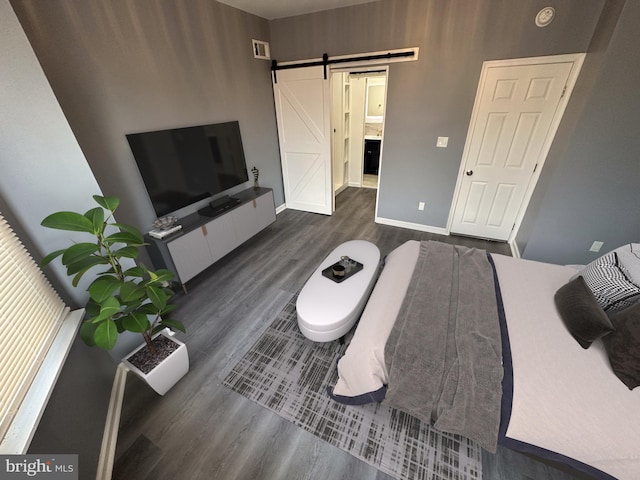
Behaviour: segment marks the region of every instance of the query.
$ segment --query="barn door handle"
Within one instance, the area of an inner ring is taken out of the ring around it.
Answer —
[[[466,170],[466,175],[469,176],[473,175],[473,170],[468,170],[467,172]]]

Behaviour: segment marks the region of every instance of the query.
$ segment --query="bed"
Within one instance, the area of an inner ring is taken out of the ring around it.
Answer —
[[[597,478],[640,479],[640,388],[635,388],[639,367],[640,325],[640,244],[631,244],[604,255],[581,270],[572,267],[549,264],[493,254],[485,255],[492,271],[499,345],[482,331],[474,335],[486,344],[481,356],[499,356],[500,373],[471,383],[498,384],[499,394],[480,392],[481,402],[495,403],[488,414],[480,409],[480,418],[498,416],[493,425],[475,424],[476,432],[495,429],[497,434],[476,439],[473,431],[468,437],[479,441],[484,448],[494,452],[497,444],[566,463]],[[381,401],[387,403],[394,386],[404,380],[388,372],[396,369],[388,357],[396,330],[410,303],[428,296],[419,290],[429,283],[428,272],[438,272],[435,266],[424,267],[428,277],[416,281],[416,273],[426,242],[408,241],[386,256],[384,267],[344,356],[338,361],[338,382],[327,389],[334,399],[343,403],[358,404]],[[430,360],[416,362],[420,368],[441,362],[430,358],[438,343],[434,342],[418,354]],[[445,431],[464,434],[446,421],[442,423],[432,414],[430,423]],[[423,330],[430,332],[432,316],[421,304]],[[489,282],[469,281],[461,290],[460,297],[477,296],[466,291],[469,284]],[[415,348],[403,346],[398,350],[418,357]],[[481,374],[494,368],[488,364],[476,368]],[[427,398],[429,389],[418,392],[415,398]],[[593,314],[594,321],[585,327],[584,318]],[[622,274],[622,281],[610,273],[608,268]],[[580,293],[586,284],[590,293]],[[412,301],[405,300],[413,289]],[[429,341],[424,335],[418,342]],[[475,409],[465,404],[462,409]],[[429,383],[412,380],[416,384]]]

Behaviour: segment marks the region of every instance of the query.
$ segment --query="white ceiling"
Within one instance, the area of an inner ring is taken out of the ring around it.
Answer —
[[[217,0],[220,2],[264,18],[269,20],[316,12],[354,5],[373,2],[378,0]]]

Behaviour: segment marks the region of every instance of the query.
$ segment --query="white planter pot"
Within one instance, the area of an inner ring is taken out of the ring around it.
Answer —
[[[159,332],[154,338],[159,335],[163,335],[179,345],[178,349],[173,352],[149,373],[145,373],[129,362],[128,358],[146,346],[146,344],[141,345],[128,355],[122,362],[134,373],[142,379],[159,394],[163,395],[181,379],[189,371],[189,362],[187,348],[185,344],[168,335],[163,332]]]

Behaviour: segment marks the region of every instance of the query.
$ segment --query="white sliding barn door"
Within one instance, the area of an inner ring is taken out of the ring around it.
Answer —
[[[556,131],[568,97],[567,87],[572,73],[576,75],[576,62],[533,59],[535,64],[504,65],[505,62],[485,62],[463,157],[463,166],[459,180],[457,197],[453,211],[450,232],[454,233],[497,240],[508,240],[518,218],[529,199],[537,178],[536,169],[541,168]]]
[[[334,203],[331,158],[331,108],[330,81],[324,79],[324,69],[320,66],[280,70],[276,71],[276,80],[273,84],[286,208],[331,215]]]

